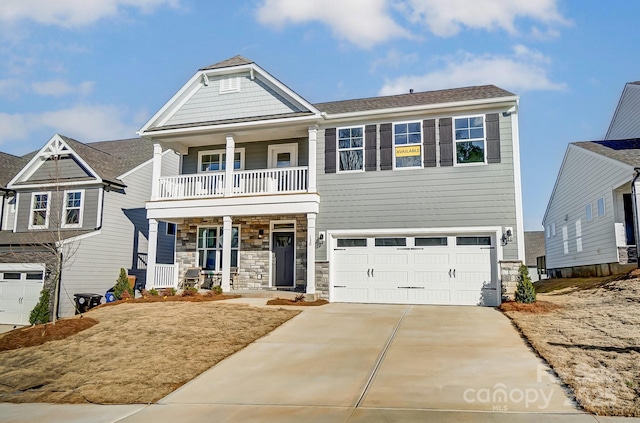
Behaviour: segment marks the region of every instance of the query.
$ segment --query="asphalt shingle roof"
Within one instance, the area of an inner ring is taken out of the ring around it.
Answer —
[[[254,62],[240,55],[233,56],[234,57],[200,69],[201,70],[210,70],[224,68],[228,67],[239,66],[254,63]]]
[[[20,245],[25,246],[35,246],[45,244],[51,244],[58,241],[82,235],[93,232],[95,230],[62,230],[59,234],[54,231],[20,232],[0,231],[0,245],[7,246],[16,246]],[[18,253],[20,250],[16,250]]]
[[[23,166],[26,163],[23,158],[16,156],[11,155],[6,153],[0,152],[0,187],[6,187],[7,184]]]
[[[640,167],[640,138],[636,138],[632,139],[597,141],[592,141],[574,142],[572,144],[585,149],[632,166],[635,167]]]

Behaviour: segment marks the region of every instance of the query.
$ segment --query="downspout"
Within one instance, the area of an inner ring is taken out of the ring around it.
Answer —
[[[634,176],[631,184],[632,192],[632,205],[633,211],[634,229],[634,233],[636,248],[636,262],[638,267],[640,268],[640,261],[638,258],[638,248],[640,231],[638,225],[639,225],[638,204],[636,196],[637,196],[636,183],[637,180],[640,176],[640,168],[635,166],[634,171]]]

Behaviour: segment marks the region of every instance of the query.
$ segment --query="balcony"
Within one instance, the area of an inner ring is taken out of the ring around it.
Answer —
[[[308,191],[308,167],[289,167],[277,169],[267,169],[244,171],[234,171],[232,175],[233,185],[228,192],[224,173],[205,173],[164,177],[159,178],[158,182],[159,186],[157,201],[197,199],[236,196],[247,196],[304,193]]]

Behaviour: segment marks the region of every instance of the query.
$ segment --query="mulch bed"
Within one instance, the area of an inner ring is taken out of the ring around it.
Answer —
[[[58,320],[55,324],[50,323],[32,326],[18,329],[8,332],[0,337],[0,351],[6,351],[16,349],[41,345],[50,341],[61,340],[87,329],[97,324],[98,320],[82,316],[80,317]]]
[[[514,311],[535,314],[539,314],[548,313],[552,311],[557,310],[563,308],[558,304],[553,303],[546,301],[539,300],[533,303],[528,304],[511,301],[502,303],[499,307],[500,311],[507,312]]]
[[[267,301],[267,305],[276,305],[299,306],[321,306],[329,303],[328,301],[323,299],[319,299],[314,301],[297,301],[289,299],[278,298]]]
[[[186,296],[179,295],[167,296],[151,296],[151,295],[139,298],[134,298],[124,299],[102,304],[92,309],[93,310],[104,307],[126,303],[146,303],[169,302],[198,302],[217,301],[238,298],[242,295],[212,294],[207,293],[203,295],[199,294]]]

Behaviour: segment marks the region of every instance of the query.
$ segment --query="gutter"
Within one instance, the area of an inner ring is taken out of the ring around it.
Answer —
[[[634,234],[636,246],[636,255],[638,258],[638,251],[639,239],[640,231],[638,226],[639,224],[638,203],[637,198],[636,182],[640,175],[640,167],[634,167],[634,175],[633,179],[631,183],[632,193],[632,203],[634,223]],[[637,257],[637,265],[640,269],[640,261]]]

